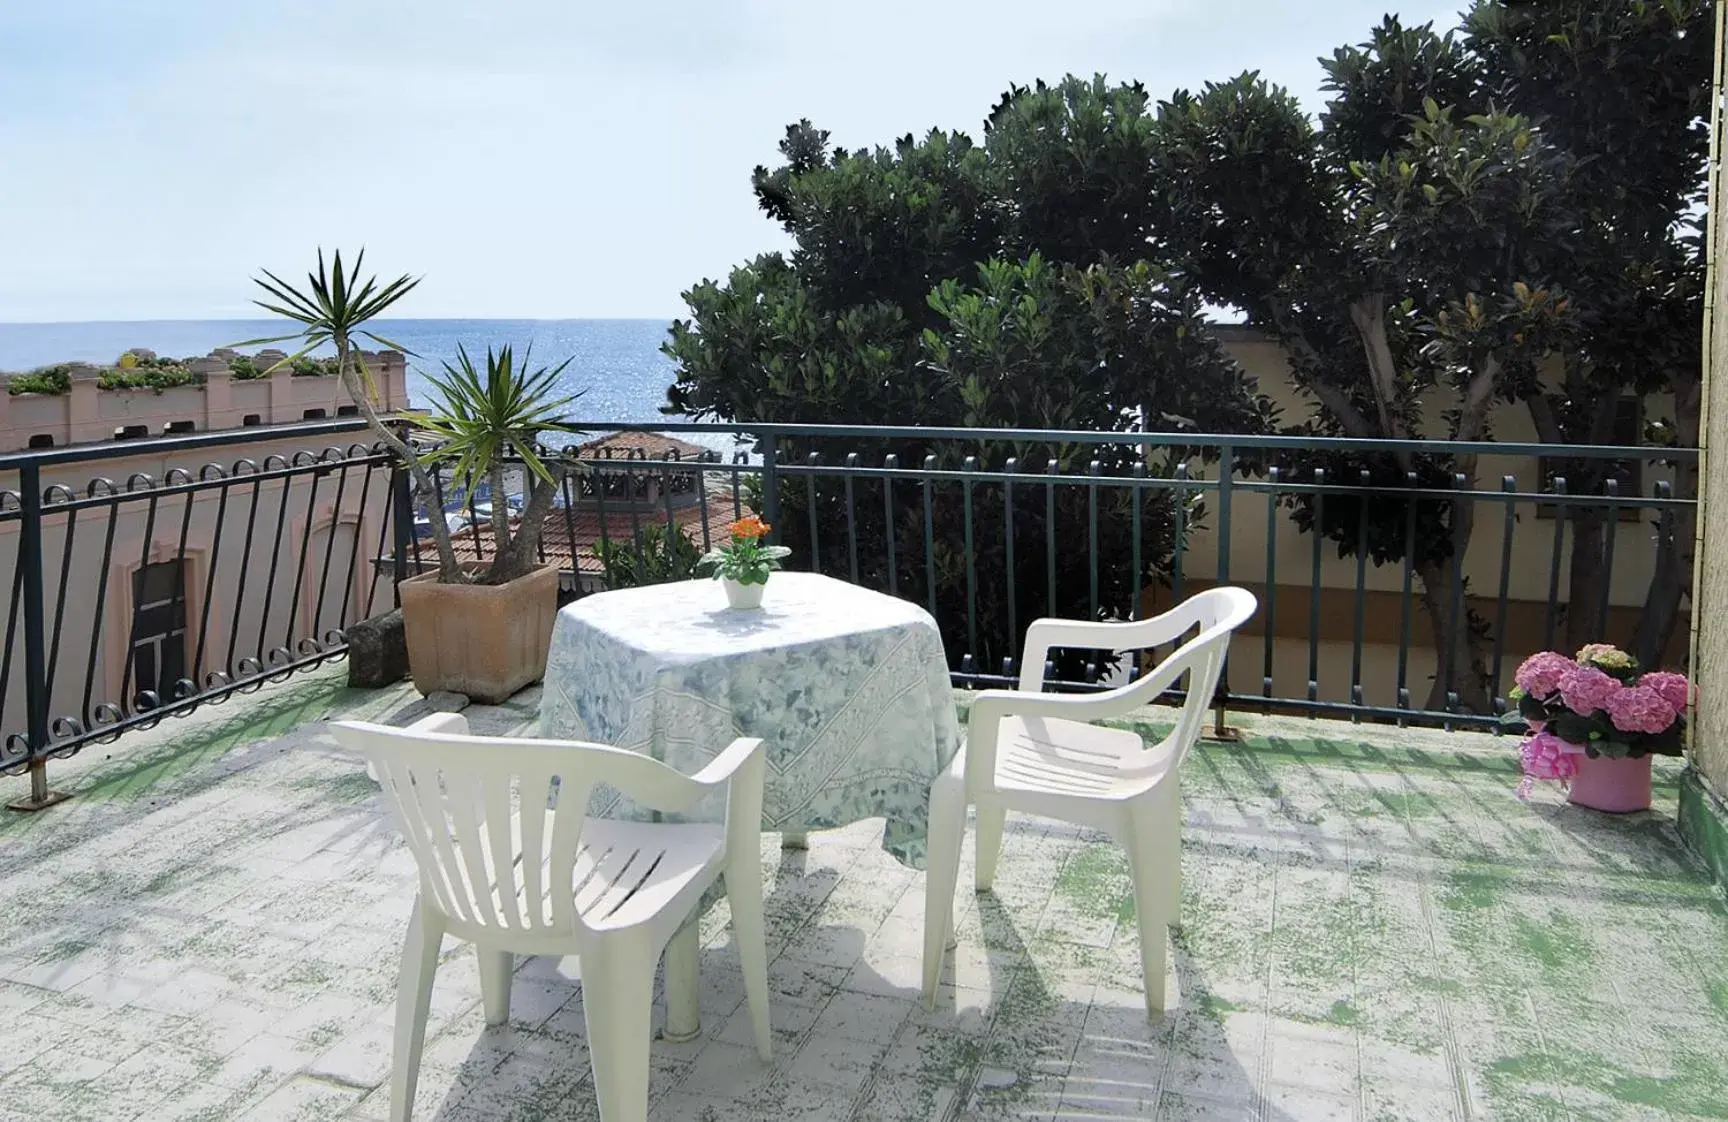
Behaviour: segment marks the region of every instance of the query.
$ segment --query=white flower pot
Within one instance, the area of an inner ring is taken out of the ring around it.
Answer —
[[[721,583],[724,587],[730,608],[734,610],[751,610],[760,609],[766,583],[744,584],[729,578],[723,578]]]

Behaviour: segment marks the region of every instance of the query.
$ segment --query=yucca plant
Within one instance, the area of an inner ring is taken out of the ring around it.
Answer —
[[[255,281],[270,297],[253,303],[300,325],[294,333],[242,341],[234,347],[293,341],[300,347],[269,370],[302,362],[309,353],[327,344],[336,350],[338,376],[377,438],[408,466],[418,504],[428,516],[442,583],[461,583],[476,579],[459,561],[430,469],[442,462],[452,462],[456,490],[467,495],[482,478],[490,481],[495,498],[491,517],[496,553],[490,567],[476,578],[485,584],[504,583],[531,570],[536,559],[541,526],[570,462],[546,460],[538,448],[540,434],[576,431],[557,422],[557,412],[581,395],[549,399],[569,360],[553,369],[527,370],[527,353],[519,367],[509,346],[496,355],[488,348],[484,376],[462,349],[457,364],[444,363],[444,376],[428,376],[442,397],[439,409],[414,416],[417,425],[442,439],[440,446],[422,455],[382,422],[375,409],[376,383],[355,343],[358,337],[412,355],[409,349],[378,334],[366,326],[415,288],[420,280],[405,274],[381,286],[372,275],[362,279],[363,249],[345,271],[339,249],[327,267],[320,248],[315,272],[310,272],[302,291],[265,269]],[[513,536],[503,496],[506,456],[521,459],[534,479],[521,527]]]
[[[432,411],[417,418],[419,425],[442,442],[424,458],[449,463],[451,480],[458,493],[472,495],[483,480],[491,492],[490,520],[495,550],[492,564],[480,579],[487,584],[503,584],[528,572],[536,565],[540,535],[564,475],[574,466],[571,461],[547,459],[539,442],[545,434],[578,435],[578,431],[558,419],[562,411],[581,396],[580,392],[554,398],[557,382],[571,359],[552,367],[531,368],[529,350],[524,351],[519,365],[509,344],[496,353],[488,346],[483,372],[459,344],[457,363],[444,362],[443,375],[426,375],[441,399]],[[529,475],[529,497],[517,530],[512,535],[505,495],[506,464],[518,460]]]
[[[412,448],[380,419],[374,406],[376,384],[355,343],[357,335],[389,348],[411,354],[410,350],[371,331],[365,326],[413,290],[421,279],[405,274],[380,287],[375,277],[361,278],[364,250],[357,255],[350,270],[344,270],[340,250],[336,251],[328,269],[320,247],[315,271],[309,273],[305,290],[297,289],[266,269],[253,281],[269,295],[269,299],[254,299],[255,305],[300,324],[299,330],[287,334],[241,341],[231,346],[248,346],[294,341],[300,348],[262,373],[267,374],[329,344],[336,350],[340,382],[378,439],[408,467],[419,505],[429,513],[442,582],[460,582],[467,577],[458,561],[432,478]]]

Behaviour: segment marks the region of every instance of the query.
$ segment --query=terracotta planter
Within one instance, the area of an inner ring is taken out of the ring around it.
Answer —
[[[553,625],[557,614],[558,572],[548,565],[500,586],[439,584],[435,572],[414,577],[400,585],[405,638],[413,682],[424,695],[443,690],[464,694],[479,703],[497,704],[544,676]]]
[[[724,577],[721,582],[725,590],[729,606],[733,610],[755,610],[760,608],[767,583],[746,584]]]
[[[1571,781],[1568,798],[1574,804],[1610,813],[1625,813],[1649,809],[1652,799],[1652,785],[1651,756],[1623,759],[1579,757],[1579,773]]]

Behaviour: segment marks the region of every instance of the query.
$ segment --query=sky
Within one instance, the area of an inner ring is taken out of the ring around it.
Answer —
[[[301,276],[319,247],[366,248],[368,267],[426,278],[396,315],[433,318],[673,317],[683,310],[681,292],[787,240],[757,208],[748,183],[753,166],[774,162],[786,124],[807,117],[850,149],[941,126],[982,136],[982,119],[1006,87],[1073,73],[1143,81],[1155,98],[1252,69],[1293,91],[1312,113],[1320,108],[1318,55],[1363,38],[1387,9],[1386,0],[881,0],[868,4],[796,0],[385,0],[0,0],[0,322],[225,318],[252,315],[250,278],[261,268]],[[1458,3],[1399,8],[1405,21],[1454,25]]]

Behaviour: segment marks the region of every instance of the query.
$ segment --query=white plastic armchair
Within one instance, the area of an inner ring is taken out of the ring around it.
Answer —
[[[1177,921],[1180,902],[1180,836],[1179,767],[1199,735],[1234,631],[1252,616],[1258,600],[1244,588],[1222,587],[1202,592],[1156,618],[1125,622],[1035,621],[1028,630],[1019,689],[981,691],[971,704],[965,749],[932,789],[922,988],[927,1006],[934,1003],[950,931],[967,807],[976,807],[976,884],[980,893],[991,888],[1001,847],[1006,813],[1011,809],[1102,829],[1126,850],[1133,880],[1149,1015],[1164,1009],[1166,926]],[[1045,663],[1051,647],[1136,651],[1171,644],[1195,629],[1197,633],[1143,677],[1105,692],[1060,695],[1041,693]],[[1137,733],[1094,724],[1129,714],[1175,686],[1187,674],[1187,693],[1173,730],[1156,744],[1147,744]]]
[[[441,941],[446,933],[474,943],[479,957],[485,1019],[490,1026],[507,1022],[514,955],[580,955],[584,1011],[599,1112],[604,1122],[640,1122],[647,1114],[653,977],[660,956],[711,884],[724,874],[758,1055],[770,1059],[770,1035],[759,843],[764,763],[761,740],[738,739],[693,777],[641,754],[593,743],[472,736],[460,714],[433,716],[405,730],[357,722],[332,726],[339,743],[365,757],[417,862],[421,883],[404,945],[395,1028],[390,1113],[391,1122],[409,1122]],[[610,784],[644,807],[677,814],[724,788],[725,824],[644,823],[586,818],[590,792],[599,783]]]

